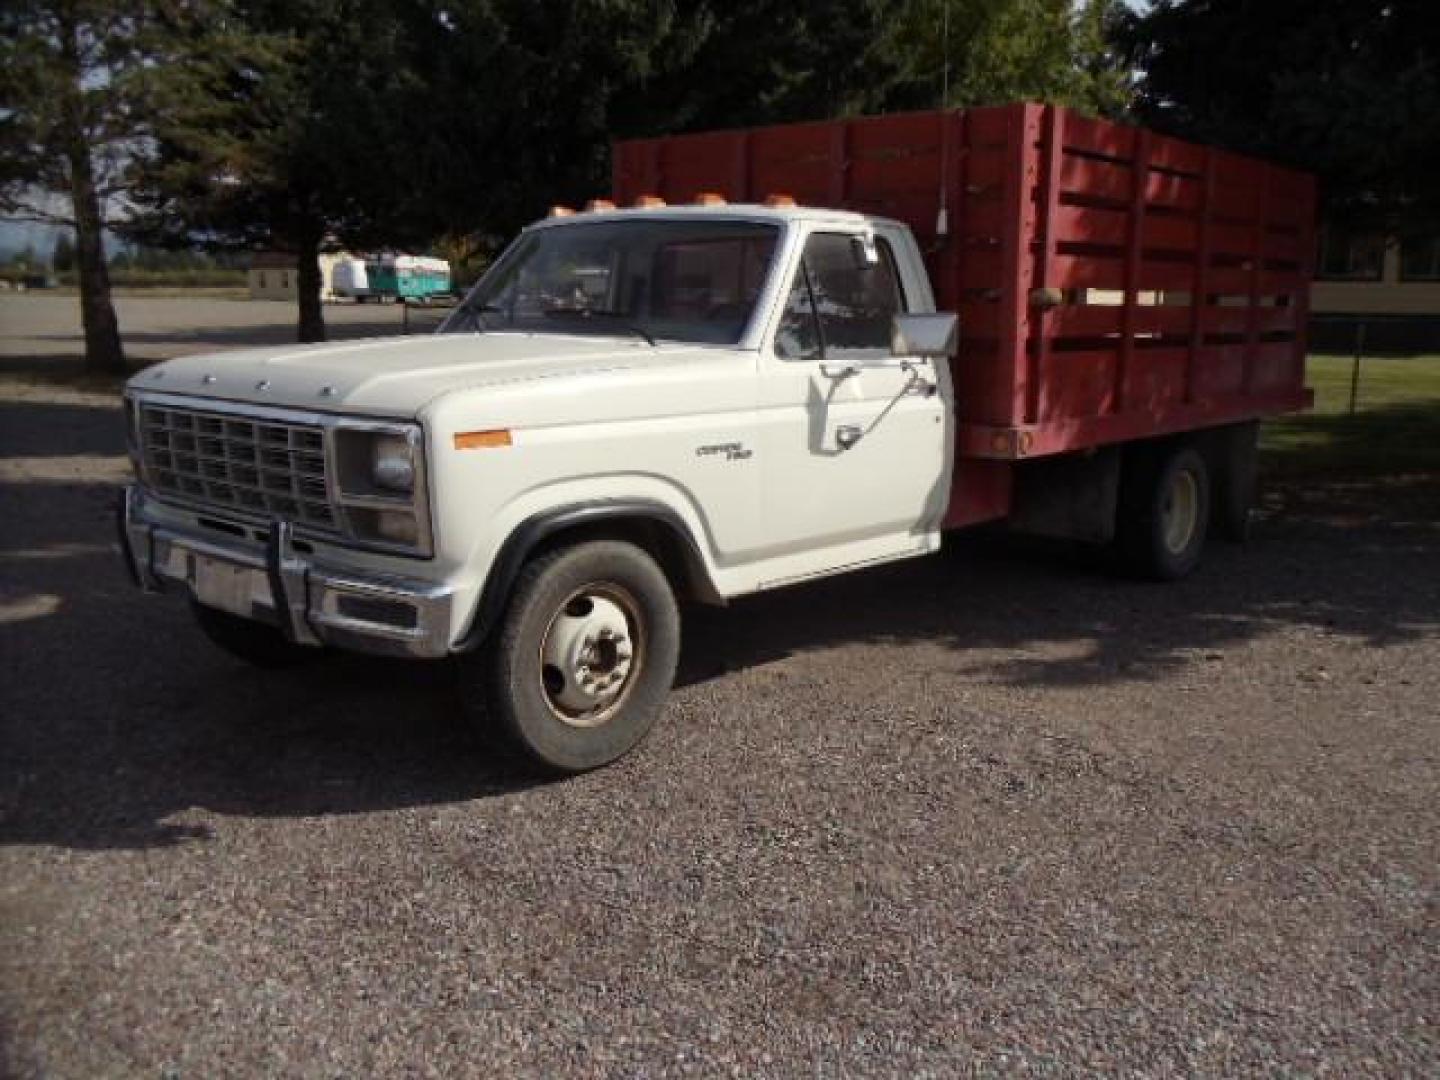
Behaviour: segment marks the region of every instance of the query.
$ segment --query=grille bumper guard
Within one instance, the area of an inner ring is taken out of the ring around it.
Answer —
[[[328,645],[384,655],[436,657],[448,655],[453,589],[418,579],[334,570],[320,566],[294,548],[291,524],[280,520],[271,524],[264,546],[203,538],[147,520],[145,493],[133,483],[123,490],[117,512],[118,533],[124,561],[134,582],[145,592],[167,592],[172,585],[184,587],[198,600],[214,599],[201,596],[199,564],[224,567],[231,579],[230,595],[253,598],[249,603],[217,605],[233,613],[278,625],[288,640],[305,645]]]

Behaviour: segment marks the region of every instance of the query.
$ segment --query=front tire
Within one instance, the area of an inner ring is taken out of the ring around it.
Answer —
[[[1157,581],[1179,580],[1193,571],[1203,555],[1211,513],[1209,472],[1202,456],[1193,448],[1185,445],[1168,449],[1145,450],[1128,463],[1123,479],[1117,539],[1125,570],[1134,576]]]
[[[237,658],[259,668],[277,669],[295,666],[319,658],[325,652],[317,647],[298,645],[287,640],[278,629],[272,626],[213,608],[192,599],[191,607],[195,620],[206,637],[219,648]]]
[[[680,619],[675,597],[665,573],[647,553],[630,543],[596,540],[559,549],[536,558],[521,572],[500,625],[475,657],[479,685],[466,694],[466,701],[483,701],[487,720],[519,751],[543,768],[560,773],[579,773],[606,765],[625,755],[643,740],[662,708],[674,678],[680,646]]]

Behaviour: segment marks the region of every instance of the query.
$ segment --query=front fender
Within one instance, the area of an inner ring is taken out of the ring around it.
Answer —
[[[497,623],[516,580],[528,559],[547,539],[563,531],[611,522],[647,522],[663,528],[677,544],[692,582],[707,599],[720,599],[706,558],[691,525],[673,508],[658,500],[639,498],[603,498],[570,503],[534,513],[509,530],[498,551],[490,562],[484,585],[467,629],[456,647],[457,651],[468,651],[476,647]]]

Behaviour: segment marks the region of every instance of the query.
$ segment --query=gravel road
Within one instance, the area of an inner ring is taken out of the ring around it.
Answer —
[[[1435,1075],[1440,1069],[1440,707],[1440,484],[1423,478],[1274,490],[1248,548],[1219,547],[1195,579],[1166,588],[1115,581],[1076,555],[983,538],[954,545],[939,557],[756,598],[691,619],[678,691],[650,742],[618,767],[562,783],[537,784],[507,768],[460,721],[452,667],[339,657],[302,671],[259,675],[214,650],[193,631],[182,603],[133,593],[111,548],[113,486],[126,474],[114,391],[54,373],[74,346],[73,301],[0,299],[0,1074],[47,1076],[951,1075],[976,1072]],[[120,316],[141,354],[264,339],[289,311],[231,304],[245,328],[196,331],[208,307],[155,300]]]

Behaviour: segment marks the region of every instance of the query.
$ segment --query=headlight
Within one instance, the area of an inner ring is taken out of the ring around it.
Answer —
[[[413,492],[416,472],[414,460],[414,452],[409,440],[399,435],[381,435],[373,441],[371,477],[376,487],[388,491],[406,494]]]
[[[424,479],[423,443],[419,426],[387,422],[339,421],[333,430],[336,471],[336,493],[347,532],[357,541],[372,547],[429,555],[431,550],[430,524]]]

